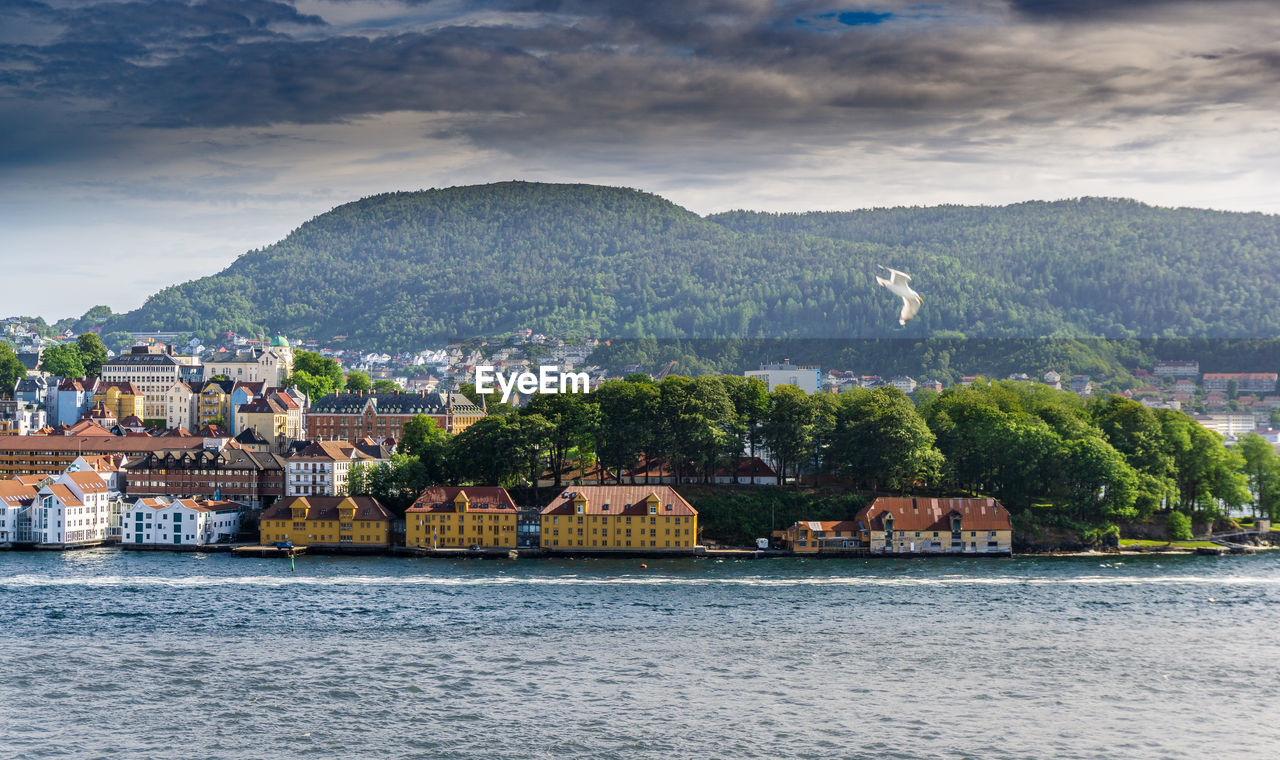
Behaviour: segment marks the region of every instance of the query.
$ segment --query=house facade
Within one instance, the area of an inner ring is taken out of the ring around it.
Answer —
[[[347,441],[312,441],[287,458],[286,492],[288,496],[336,496],[344,493],[351,467],[357,463],[372,467],[389,461],[391,451],[382,446],[369,442],[352,443]]]
[[[92,399],[94,406],[102,405],[105,411],[117,420],[122,420],[131,416],[142,417],[145,410],[144,395],[130,382],[104,382],[99,383],[93,394]]]
[[[98,545],[118,540],[123,501],[120,493],[110,491],[107,483],[98,473],[91,471],[68,471],[39,488],[35,501],[18,519],[16,543],[27,543],[44,548],[69,548]]]
[[[440,429],[453,433],[460,432],[484,416],[486,412],[460,393],[443,391],[415,393],[352,393],[330,394],[314,402],[306,414],[306,436],[312,440],[357,440],[367,437],[381,440],[387,438],[402,439],[404,423],[420,414],[432,418]]]
[[[284,481],[285,461],[280,455],[227,446],[220,449],[184,448],[146,452],[128,463],[125,468],[129,496],[196,498],[211,500],[231,500],[254,509],[260,509],[270,505],[285,495]],[[182,439],[156,439],[161,441]]]
[[[498,487],[434,487],[424,492],[405,513],[407,546],[423,548],[514,548],[517,544],[517,529],[518,509],[506,489]]]
[[[272,341],[270,346],[258,346],[239,351],[216,351],[204,364],[204,379],[207,380],[217,375],[225,375],[234,382],[264,382],[269,386],[283,386],[286,378],[292,374],[293,362],[293,352],[286,339],[279,336]]]
[[[231,541],[239,530],[244,506],[232,501],[168,500],[160,498],[139,498],[123,511],[121,545],[132,546],[201,546]]]
[[[372,497],[318,496],[300,496],[283,499],[262,513],[260,521],[260,541],[264,546],[280,542],[291,542],[295,546],[378,549],[391,546],[391,526],[395,516]]]
[[[674,553],[691,553],[698,540],[697,511],[671,487],[659,486],[577,486],[555,498],[540,513],[540,543],[542,548],[555,551],[619,551],[670,551]]]
[[[180,369],[182,365],[172,354],[172,349],[154,345],[133,347],[129,352],[110,359],[103,364],[101,378],[103,382],[119,382],[130,383],[144,396],[143,413],[139,415],[145,419],[158,420],[167,418],[167,394],[176,382],[180,380]]]
[[[999,502],[990,498],[944,498],[880,497],[857,513],[853,521],[862,545],[873,552],[910,554],[925,553],[960,554],[1010,554],[1012,537],[1011,515]]]

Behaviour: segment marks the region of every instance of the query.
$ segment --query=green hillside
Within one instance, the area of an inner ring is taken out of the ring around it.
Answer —
[[[511,182],[487,185],[379,195],[344,205],[307,222],[277,244],[246,253],[221,273],[162,290],[137,310],[108,320],[105,330],[174,329],[203,334],[268,330],[323,340],[342,333],[364,348],[404,349],[524,328],[566,336],[697,338],[866,338],[1092,336],[1266,337],[1280,335],[1280,315],[1271,298],[1280,283],[1280,217],[1153,207],[1129,201],[1099,199],[993,207],[933,207],[784,215],[738,212],[702,217],[652,194],[620,188]],[[898,303],[872,279],[881,262],[910,272],[926,301],[916,321],[897,326]]]

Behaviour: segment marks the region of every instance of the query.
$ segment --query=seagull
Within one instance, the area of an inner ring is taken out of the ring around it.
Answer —
[[[881,284],[902,300],[902,312],[897,318],[897,324],[904,325],[920,310],[920,303],[925,300],[908,285],[911,280],[911,275],[886,266],[881,266],[883,270],[890,274],[890,279],[885,279],[877,275],[876,282]]]
[[[880,266],[891,274],[889,281],[876,275],[876,281],[903,300],[903,306],[899,319],[899,324],[904,325],[917,314],[923,298],[908,285],[912,277],[903,272],[882,266]]]

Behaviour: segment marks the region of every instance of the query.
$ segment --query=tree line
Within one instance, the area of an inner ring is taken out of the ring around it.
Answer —
[[[683,482],[711,482],[718,469],[735,473],[742,458],[764,453],[776,466],[779,486],[833,484],[870,493],[994,496],[1015,513],[1095,526],[1148,518],[1160,511],[1174,511],[1200,519],[1221,515],[1227,508],[1250,504],[1270,515],[1280,509],[1280,462],[1269,444],[1254,437],[1229,450],[1221,437],[1180,412],[1152,409],[1117,395],[1087,399],[1037,383],[979,381],[966,388],[917,392],[914,400],[891,386],[809,396],[793,386],[780,386],[770,393],[761,379],[732,376],[668,377],[657,383],[642,375],[604,382],[593,394],[536,395],[520,409],[489,402],[490,414],[456,435],[448,435],[423,415],[407,424],[399,453],[388,466],[356,469],[351,493],[371,493],[402,510],[423,489],[434,484],[526,486],[544,478],[559,487],[587,474],[617,483],[646,483],[661,471]]]

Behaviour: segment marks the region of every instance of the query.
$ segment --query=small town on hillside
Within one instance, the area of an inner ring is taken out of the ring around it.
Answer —
[[[481,365],[512,373],[551,363],[563,371],[584,371],[595,388],[610,377],[589,359],[598,341],[568,342],[523,330],[500,341],[394,355],[370,353],[284,338],[247,338],[228,332],[214,349],[170,332],[138,333],[121,353],[108,350],[96,374],[61,376],[49,371],[48,357],[78,341],[75,335],[42,336],[21,320],[10,318],[4,336],[24,368],[0,405],[0,546],[60,549],[112,544],[127,548],[200,548],[250,544],[287,550],[448,552],[521,550],[537,553],[699,554],[717,548],[716,536],[702,536],[697,511],[676,489],[687,482],[748,486],[792,484],[803,472],[786,470],[765,448],[742,452],[737,464],[697,476],[646,460],[614,473],[600,466],[547,474],[528,486],[561,489],[545,503],[520,503],[498,485],[430,487],[399,512],[349,488],[348,477],[387,464],[400,449],[408,422],[425,417],[444,434],[458,434],[488,415],[484,397],[477,404],[462,391]],[[750,550],[806,554],[1011,554],[1011,515],[996,499],[877,496],[848,520],[799,520],[758,540]],[[1118,394],[1155,409],[1181,410],[1230,444],[1250,432],[1279,447],[1277,373],[1201,373],[1196,360],[1162,361],[1133,373],[1147,385]],[[744,372],[773,390],[790,385],[809,395],[859,388],[894,388],[909,396],[944,386],[903,376],[884,377],[783,362]],[[371,387],[310,397],[296,380],[294,361],[303,351],[333,361],[348,378],[363,373]],[[1092,396],[1092,378],[1063,370],[1033,378],[1023,373],[1006,378]],[[968,386],[979,378],[964,377],[957,385]]]

